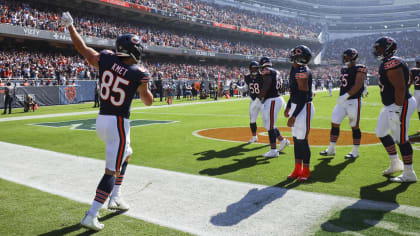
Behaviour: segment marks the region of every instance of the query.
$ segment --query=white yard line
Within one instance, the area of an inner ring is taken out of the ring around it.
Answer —
[[[12,121],[25,120],[33,119],[50,118],[54,117],[73,116],[83,115],[94,114],[98,114],[99,111],[94,111],[77,112],[63,113],[54,114],[40,115],[36,115],[17,117],[4,118],[0,118],[0,122]],[[152,109],[167,108],[183,106],[209,104],[213,103],[232,102],[239,101],[247,99],[248,98],[236,98],[238,99],[225,100],[215,101],[195,102],[178,104],[166,105],[157,106],[141,107],[132,108],[131,111],[142,110]]]
[[[390,203],[368,201],[351,198],[314,193],[225,180],[214,178],[187,174],[139,166],[129,165],[123,185],[123,196],[132,207],[126,214],[133,217],[164,226],[199,235],[303,235],[312,234],[314,230],[330,216],[331,212],[351,206],[370,209],[393,210],[413,216],[420,217],[420,208],[409,206],[400,206]],[[0,178],[11,181],[77,201],[90,204],[94,196],[97,184],[103,173],[104,167],[104,161],[59,153],[18,145],[0,142]],[[85,212],[80,212],[81,219]],[[279,176],[280,181],[284,178]]]

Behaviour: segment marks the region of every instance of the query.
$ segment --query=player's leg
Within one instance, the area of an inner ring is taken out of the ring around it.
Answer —
[[[117,157],[120,144],[119,140],[117,124],[118,120],[117,116],[102,115],[98,115],[98,117],[96,120],[96,128],[97,134],[106,144],[106,166],[105,173],[102,178],[97,187],[95,197],[91,205],[91,207],[82,220],[81,224],[86,227],[95,230],[99,230],[103,229],[104,225],[98,222],[98,215],[100,210],[112,191],[115,183],[115,176],[117,171],[115,167],[115,161]]]
[[[362,102],[361,98],[357,98],[359,99],[353,99],[349,101],[349,106],[347,106],[347,112],[349,119],[349,125],[352,127],[353,145],[352,151],[345,156],[345,158],[357,158],[359,155],[359,150],[361,139],[361,132],[359,126]]]
[[[251,139],[247,142],[249,143],[253,143],[258,141],[257,130],[257,125],[256,123],[260,109],[258,112],[256,111],[251,110],[251,105],[253,101],[251,100],[249,107],[250,123],[250,127],[252,135]],[[262,107],[261,108],[262,110]]]
[[[309,145],[308,140],[308,136],[310,131],[311,123],[315,110],[312,103],[307,103],[303,109],[296,118],[294,126],[292,129],[292,133],[294,138],[295,154],[295,168],[293,172],[287,177],[292,178],[296,178],[297,175],[298,181],[306,181],[310,176],[310,160],[311,154]]]
[[[111,194],[110,199],[108,206],[108,209],[118,210],[125,211],[129,209],[129,205],[125,202],[121,196],[121,186],[123,182],[124,179],[127,166],[133,151],[132,150],[130,143],[130,124],[128,119],[124,119],[124,123],[125,143],[124,160],[119,171],[117,174],[114,187]]]
[[[281,151],[286,147],[289,145],[290,145],[290,141],[282,136],[281,133],[278,128],[276,128],[274,129],[277,140],[280,142],[277,150],[280,152]],[[283,98],[283,97],[280,97],[278,98],[281,103],[281,105],[279,109],[280,112],[285,104],[285,102]]]
[[[390,164],[389,168],[383,171],[384,176],[385,175],[389,175],[402,170],[403,168],[403,164],[401,160],[399,158],[396,149],[394,140],[390,134],[391,129],[390,126],[388,115],[387,107],[383,107],[381,111],[378,118],[377,124],[375,130],[376,135],[381,141],[390,158]]]
[[[346,106],[337,104],[334,108],[333,111],[331,120],[330,141],[329,147],[325,150],[321,152],[320,151],[320,155],[327,156],[334,156],[336,151],[336,143],[338,139],[340,131],[340,125],[342,121],[345,118],[346,114],[345,107]]]
[[[277,118],[278,111],[281,104],[274,98],[268,98],[264,103],[263,115],[265,122],[263,122],[264,127],[268,130],[268,133],[270,145],[270,151],[262,155],[265,157],[276,157],[279,155],[277,150],[276,143],[276,133],[274,129],[276,128],[275,126],[275,122]]]
[[[415,109],[416,105],[415,99],[413,97],[404,102],[401,117],[401,123],[397,130],[392,130],[393,134],[395,133],[398,138],[396,138],[404,164],[404,170],[402,174],[397,177],[389,179],[392,181],[395,182],[417,182],[417,177],[413,169],[412,159],[413,157],[413,150],[411,145],[408,139],[408,134],[410,118]]]

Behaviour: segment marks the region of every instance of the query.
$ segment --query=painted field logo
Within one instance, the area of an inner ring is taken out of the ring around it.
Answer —
[[[82,120],[77,120],[58,122],[54,122],[38,123],[32,124],[30,125],[44,126],[56,128],[65,127],[70,127],[70,129],[84,130],[88,130],[92,131],[96,130],[96,119],[84,119]],[[174,123],[178,121],[173,121],[153,120],[133,120],[129,122],[131,127],[150,125],[155,124],[165,124]]]

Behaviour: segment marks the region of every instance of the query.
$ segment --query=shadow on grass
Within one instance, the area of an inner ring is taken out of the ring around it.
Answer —
[[[321,162],[320,162],[314,166],[313,171],[311,171],[311,175],[309,179],[304,183],[308,184],[318,182],[328,183],[336,181],[338,175],[350,164],[355,162],[355,159],[345,159],[345,161],[335,165],[330,165],[331,160],[335,158],[329,157],[331,158],[320,158]]]
[[[59,229],[54,230],[43,234],[38,235],[40,236],[49,236],[64,235],[72,233],[84,228],[80,223],[76,223],[76,224]],[[121,214],[125,212],[122,211],[119,211],[111,213],[99,218],[99,221],[102,222],[107,220],[111,218]],[[87,229],[88,230],[84,232],[77,235],[91,235],[97,233],[98,231],[91,230]]]
[[[267,147],[269,145],[259,145],[252,148],[245,148],[251,144],[245,143],[243,143],[243,144],[218,151],[214,150],[209,150],[196,153],[194,153],[195,156],[200,155],[202,155],[196,159],[200,161],[210,160],[214,158],[226,158],[244,155],[245,153]]]
[[[399,184],[390,182],[389,180],[384,180],[386,181],[366,186],[360,188],[360,200],[341,211],[338,217],[334,217],[321,225],[321,229],[328,232],[342,233],[348,231],[360,231],[368,229],[375,226],[383,219],[385,215],[399,207],[396,199],[398,194],[406,191],[410,184],[411,183],[405,183]],[[378,189],[386,187],[391,184],[397,185],[395,188],[381,191]],[[376,231],[385,231],[380,234],[384,234],[391,233],[387,229],[381,228],[376,229]],[[391,222],[392,225],[399,225],[404,224],[405,219],[400,222]],[[395,217],[398,218],[415,218],[405,215],[401,215],[401,217]],[[402,227],[398,227],[391,231],[398,230]],[[382,201],[380,202],[373,202],[368,200]],[[397,213],[393,213],[394,215],[398,215]]]
[[[216,215],[211,217],[210,221],[213,225],[222,226],[232,226],[237,224],[253,215],[262,209],[267,205],[279,198],[283,197],[286,192],[290,189],[297,187],[301,183],[291,180],[287,179],[273,186],[268,187],[261,189],[254,188],[249,191],[244,197],[237,202],[233,203],[227,207],[225,212],[219,213]]]
[[[271,163],[268,160],[273,158],[265,158],[261,156],[253,156],[242,159],[234,159],[232,160],[236,162],[235,163],[227,165],[222,166],[217,168],[211,168],[205,169],[200,171],[199,174],[204,175],[212,176],[221,175],[237,171],[243,169],[252,167],[258,165],[267,164]]]

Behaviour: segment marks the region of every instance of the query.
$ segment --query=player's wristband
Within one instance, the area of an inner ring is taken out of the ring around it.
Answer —
[[[292,115],[292,116],[297,117],[297,116],[301,111],[305,105],[307,103],[303,102],[298,102],[300,103],[297,103],[296,107]]]

